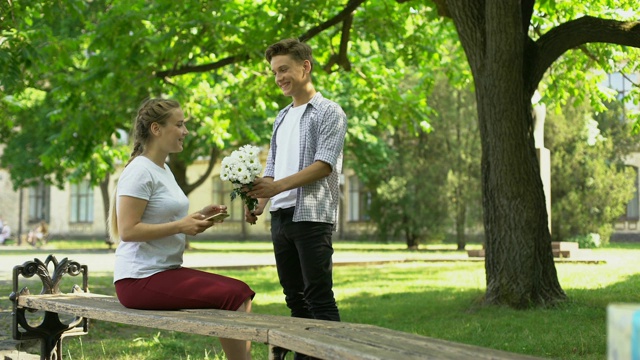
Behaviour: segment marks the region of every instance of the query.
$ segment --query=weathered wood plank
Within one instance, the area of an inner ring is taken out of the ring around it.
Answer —
[[[336,328],[331,329],[315,327],[309,327],[303,332],[287,329],[274,329],[269,332],[269,343],[275,346],[287,347],[295,343],[297,351],[325,359],[362,360],[400,360],[449,359],[453,360],[464,359],[524,360],[541,359],[536,357],[490,349],[411,334],[399,332],[374,326],[364,327]]]
[[[165,311],[126,309],[121,305],[115,297],[96,294],[57,294],[55,295],[21,295],[18,299],[18,306],[83,317],[91,319],[210,336],[247,340],[281,347],[325,359],[363,360],[459,359],[464,358],[506,360],[532,360],[538,358],[416,335],[370,325],[295,318],[261,314],[208,309],[197,309]]]
[[[187,312],[181,310],[171,311],[142,310],[128,309],[122,306],[115,297],[111,297],[92,294],[57,295],[37,295],[19,296],[18,301],[18,306],[43,310],[57,313],[74,315],[92,319],[167,330],[210,336],[248,340],[254,342],[265,342],[269,339],[267,333],[274,325],[267,322],[259,323],[254,314],[220,310],[207,310],[210,315],[196,314],[189,316]]]

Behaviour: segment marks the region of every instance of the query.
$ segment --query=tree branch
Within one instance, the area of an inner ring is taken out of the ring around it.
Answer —
[[[336,54],[332,54],[328,62],[325,66],[324,69],[327,73],[331,73],[333,65],[337,64],[343,68],[347,71],[351,71],[351,65],[348,58],[348,44],[350,40],[350,32],[353,22],[353,14],[349,14],[349,16],[343,22],[339,52]]]
[[[184,192],[188,195],[192,191],[198,187],[208,179],[219,157],[220,153],[220,149],[216,146],[212,146],[210,154],[209,161],[207,168],[203,174],[193,183],[189,184],[185,184]]]
[[[627,22],[587,16],[567,22],[556,27],[545,34],[536,43],[536,49],[530,54],[533,58],[531,72],[531,84],[535,89],[548,68],[563,54],[567,51],[588,43],[604,43],[615,44],[640,48],[640,21]]]
[[[159,78],[173,77],[174,76],[183,75],[189,73],[198,73],[211,71],[220,68],[224,67],[228,65],[242,62],[250,59],[250,54],[244,54],[242,55],[238,55],[232,56],[225,58],[213,63],[211,63],[193,66],[187,65],[186,66],[174,67],[173,69],[160,71],[156,72],[155,76]]]
[[[157,71],[154,75],[159,78],[163,79],[170,77],[187,74],[188,73],[199,73],[206,72],[221,68],[231,64],[243,62],[251,59],[251,54],[241,54],[227,57],[216,62],[192,66],[192,65],[179,66],[168,70]],[[349,0],[349,1],[343,10],[327,21],[312,28],[298,38],[301,41],[307,41],[327,29],[349,18],[354,11],[367,0]]]
[[[302,35],[298,37],[300,41],[305,42],[332,26],[333,26],[349,18],[354,11],[363,3],[367,0],[349,0],[347,4],[343,10],[335,16],[327,21],[312,28]]]

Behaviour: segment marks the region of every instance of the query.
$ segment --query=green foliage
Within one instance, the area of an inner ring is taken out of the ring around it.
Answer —
[[[298,1],[259,2],[214,1],[196,5],[165,0],[151,3],[139,0],[124,3],[43,1],[31,6],[13,3],[6,11],[8,32],[3,33],[0,60],[7,70],[0,78],[0,87],[13,96],[3,98],[0,125],[9,130],[2,140],[10,148],[29,148],[28,152],[15,151],[4,157],[2,166],[10,169],[15,187],[42,181],[60,185],[72,177],[100,178],[105,168],[110,172],[122,153],[110,154],[99,150],[111,145],[116,129],[129,131],[136,106],[147,96],[169,96],[179,100],[190,117],[191,139],[185,144],[185,151],[175,157],[186,165],[198,158],[210,156],[212,147],[223,149],[249,143],[264,145],[268,143],[272,120],[279,109],[289,102],[274,84],[262,53],[267,45],[281,38],[301,35],[336,15],[345,5],[340,1],[310,2],[303,8]],[[436,19],[434,9],[424,5],[407,6],[393,2],[371,1],[355,14],[349,52],[345,55],[351,71],[342,70],[348,65],[332,61],[339,55],[341,23],[309,39],[316,58],[314,75],[317,88],[327,97],[339,102],[347,112],[350,124],[347,145],[347,164],[352,165],[366,178],[379,172],[389,159],[389,150],[375,135],[405,121],[414,121],[412,133],[427,127],[429,109],[424,104],[430,81],[430,72],[412,72],[412,82],[407,84],[406,63],[422,69],[439,60],[439,51],[428,41],[436,32],[451,37],[456,33],[451,24]],[[28,103],[21,94],[32,89],[42,92],[43,96],[36,102]],[[34,124],[46,122],[48,126],[32,128],[24,135],[26,117]],[[95,160],[94,153],[102,153],[96,165],[84,165]],[[47,146],[36,144],[37,139],[48,139]],[[265,22],[279,25],[265,27]]]
[[[460,248],[464,248],[466,229],[481,222],[480,190],[480,145],[474,96],[473,91],[446,77],[446,73],[437,77],[428,100],[428,106],[433,112],[428,129],[413,128],[410,121],[405,127],[399,125],[382,137],[393,152],[383,172],[367,183],[369,188],[375,189],[370,211],[372,221],[376,224],[381,240],[403,238],[411,249],[422,243],[442,240],[450,226],[454,223],[460,244]]]
[[[346,93],[360,92],[359,96],[350,96],[345,102],[350,122],[347,163],[370,188],[375,190],[370,215],[378,230],[379,237],[384,240],[402,237],[412,249],[420,243],[441,240],[447,227],[452,221],[458,221],[458,209],[471,205],[475,214],[479,211],[468,196],[474,192],[465,192],[477,186],[480,154],[474,100],[470,90],[469,72],[452,23],[434,18],[428,8],[417,7],[408,12],[404,8],[396,9],[401,15],[397,23],[405,23],[406,39],[399,42],[397,25],[387,27],[368,43],[356,39],[356,52],[362,56],[353,60],[353,66],[359,69],[355,74],[363,78],[353,78],[354,72],[344,74],[342,84],[351,79],[356,83]],[[366,26],[381,26],[380,19],[370,19],[366,17]],[[470,144],[476,144],[471,151],[466,147]],[[479,191],[470,197],[478,199]],[[429,40],[438,36],[438,43]],[[455,96],[462,93],[463,88],[466,92],[464,96]],[[476,133],[468,137],[468,130]],[[461,222],[464,229],[465,218]]]
[[[348,117],[349,127],[345,155],[346,166],[355,170],[360,178],[368,184],[380,181],[380,175],[394,159],[394,150],[385,139],[399,128],[410,137],[429,130],[434,113],[426,100],[433,88],[436,72],[432,69],[441,68],[448,75],[454,77],[459,66],[447,68],[447,64],[441,64],[441,54],[452,52],[460,56],[461,50],[458,45],[447,48],[447,44],[455,44],[457,38],[452,23],[433,18],[433,9],[417,3],[410,7],[388,2],[369,1],[365,3],[363,11],[359,11],[354,18],[354,32],[351,38],[348,60],[352,71],[342,71],[335,65],[328,69],[326,64],[333,56],[337,56],[339,37],[319,37],[310,41],[315,47],[316,60],[328,74],[324,74],[316,68],[314,78],[318,89],[343,107]],[[437,35],[443,41],[442,45],[428,40]]]
[[[553,63],[539,89],[543,97],[542,102],[549,104],[555,104],[557,110],[569,103],[578,102],[588,102],[593,110],[598,112],[606,110],[606,103],[612,100],[615,95],[600,86],[607,74],[618,72],[625,74],[637,74],[640,69],[640,62],[636,61],[640,55],[640,49],[631,47],[605,43],[588,43],[565,53]],[[616,1],[617,2],[605,1],[576,2],[560,0],[536,1],[529,35],[534,41],[549,31],[558,26],[569,21],[585,16],[626,21],[638,19],[638,8],[636,2],[632,0]],[[638,99],[638,94],[630,94],[626,97]]]
[[[599,234],[603,244],[607,244],[613,231],[613,224],[625,210],[626,203],[633,197],[635,173],[632,169],[621,166],[621,155],[626,154],[631,136],[628,123],[625,131],[617,131],[623,125],[614,112],[601,114],[599,123],[591,118],[589,107],[584,104],[579,106],[565,106],[560,114],[550,113],[546,122],[545,139],[545,146],[551,150],[551,162],[552,236],[557,241],[564,241],[572,238],[585,236],[590,233]]]
[[[101,163],[89,167],[82,165],[94,160],[92,155],[111,142],[115,129],[129,130],[134,109],[145,97],[163,95],[177,98],[191,117],[192,137],[180,158],[187,164],[199,157],[209,156],[211,147],[222,149],[247,143],[266,144],[270,133],[270,123],[278,109],[288,102],[274,85],[262,53],[268,44],[283,37],[299,36],[334,16],[345,4],[338,1],[308,2],[305,7],[292,0],[275,2],[213,1],[196,5],[165,0],[151,3],[140,0],[120,3],[68,1],[63,3],[49,0],[30,5],[13,2],[1,16],[6,27],[0,43],[0,64],[4,70],[0,83],[5,93],[14,96],[2,98],[0,123],[3,142],[10,148],[30,147],[30,152],[15,153],[4,160],[3,166],[10,167],[36,162],[40,165],[24,167],[14,177],[15,186],[28,184],[30,179],[58,182],[69,178],[69,167],[76,178],[95,169],[109,168],[117,161],[105,154]],[[344,106],[349,118],[346,163],[369,182],[392,160],[390,148],[379,138],[387,132],[406,124],[406,133],[415,135],[428,129],[434,113],[426,100],[435,83],[434,74],[443,73],[455,87],[470,86],[471,76],[452,21],[438,17],[432,4],[402,4],[384,1],[365,1],[355,14],[346,61],[350,70],[332,61],[340,55],[341,25],[332,26],[309,40],[315,51],[314,75],[318,89]],[[595,65],[589,58],[612,59],[598,64],[608,71],[624,65],[623,71],[635,71],[636,62],[622,60],[632,49],[600,46],[601,52],[573,52],[560,59],[549,74],[545,96],[564,101],[578,78],[588,80],[575,95],[589,97],[597,106],[605,95],[594,86],[599,78],[586,71]],[[631,2],[616,3],[617,13],[607,3],[573,4],[557,1],[538,2],[532,23],[532,38],[579,14],[608,14],[617,19],[634,8]],[[49,122],[52,126],[40,127],[46,134],[16,139],[23,130],[19,127],[28,116],[36,123]],[[27,103],[21,94],[31,88],[45,93],[45,98],[35,103]],[[45,136],[52,140],[46,149],[31,143]],[[279,25],[265,27],[265,22]]]
[[[429,102],[438,113],[432,122],[433,128],[432,136],[442,144],[442,148],[430,150],[437,156],[431,162],[441,167],[441,171],[447,171],[447,182],[445,190],[447,194],[448,208],[448,216],[453,224],[459,249],[463,249],[466,244],[466,235],[470,228],[477,228],[482,222],[480,165],[482,153],[478,123],[475,95],[468,83],[456,82],[450,78],[446,82],[441,76],[436,83],[434,90],[429,98]]]
[[[14,96],[2,98],[3,113],[0,117],[2,127],[11,130],[1,138],[10,150],[3,157],[3,167],[10,168],[15,187],[43,181],[59,185],[78,177],[104,178],[104,174],[112,172],[122,154],[101,150],[111,145],[117,129],[130,130],[135,109],[144,98],[151,96],[169,96],[179,100],[191,118],[193,136],[186,152],[179,157],[187,164],[202,156],[210,156],[212,147],[224,148],[231,140],[235,143],[251,142],[264,143],[270,128],[263,119],[267,118],[265,101],[246,96],[247,92],[263,92],[263,81],[255,81],[255,68],[229,68],[225,74],[192,70],[173,78],[156,76],[158,72],[224,58],[247,47],[254,48],[257,28],[251,33],[238,29],[248,24],[234,18],[245,18],[245,6],[239,3],[215,2],[194,6],[167,1],[149,3],[142,1],[108,4],[102,1],[86,2],[64,2],[44,1],[32,6],[17,4],[9,7],[6,18],[11,31],[2,34],[0,50],[3,64],[11,64],[0,78],[0,87]],[[27,102],[22,94],[33,89],[44,94],[37,102]],[[210,21],[214,13],[218,21]],[[17,150],[26,147],[28,152]]]
[[[576,242],[579,244],[579,248],[583,249],[584,248],[596,248],[601,247],[602,243],[600,235],[596,233],[591,233],[586,235],[578,236],[567,239],[567,241],[572,242]]]
[[[446,198],[439,190],[443,185],[446,179],[441,174],[430,168],[424,162],[414,163],[401,166],[397,166],[392,169],[398,176],[391,177],[378,186],[371,209],[371,216],[378,227],[378,236],[385,241],[392,239],[403,238],[409,248],[417,248],[420,243],[439,241],[443,240],[446,221]],[[396,160],[402,162],[409,161],[408,157],[401,157]]]
[[[379,239],[384,240],[403,238],[406,242],[408,247],[415,248],[421,243],[442,240],[447,223],[447,203],[446,192],[442,190],[446,187],[447,173],[441,166],[441,162],[437,162],[438,145],[431,142],[432,135],[423,131],[416,136],[411,135],[405,128],[400,129],[396,128],[393,135],[388,137],[388,142],[394,150],[391,160],[384,172],[385,176],[378,176],[370,187],[375,189],[370,214],[373,221],[377,226]]]

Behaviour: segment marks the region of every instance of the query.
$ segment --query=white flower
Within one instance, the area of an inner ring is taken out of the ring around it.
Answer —
[[[238,195],[242,198],[250,211],[253,211],[256,207],[258,202],[257,199],[250,198],[242,189],[243,185],[250,185],[261,172],[263,168],[259,158],[260,148],[252,145],[245,145],[234,151],[222,160],[220,178],[224,181],[231,181],[234,189],[231,193],[231,201]]]
[[[245,145],[240,148],[239,151],[245,153],[250,158],[256,158],[257,160],[257,155],[259,154],[260,150],[260,148],[255,146],[249,145]]]
[[[236,184],[249,184],[261,173],[262,169],[259,159],[260,148],[252,145],[246,145],[234,151],[222,160],[220,178],[225,181],[230,181]]]

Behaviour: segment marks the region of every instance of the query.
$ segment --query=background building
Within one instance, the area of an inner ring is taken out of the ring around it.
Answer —
[[[50,239],[63,238],[68,239],[81,238],[107,239],[106,217],[103,200],[99,187],[90,185],[88,181],[77,184],[67,184],[61,189],[43,184],[19,190],[13,190],[9,174],[5,169],[0,169],[0,215],[11,227],[15,238],[19,232],[24,235],[42,220],[49,224]],[[209,179],[190,194],[190,213],[195,212],[209,204],[224,204],[228,206],[231,216],[222,223],[199,235],[197,239],[270,239],[270,217],[267,210],[255,226],[245,222],[241,198],[230,202],[231,182],[223,182],[219,177],[219,169],[217,165]],[[342,194],[339,213],[338,236],[342,238],[354,238],[362,235],[369,227],[366,210],[370,195],[351,170],[346,169],[341,179]],[[202,159],[190,166],[187,171],[188,181],[193,181],[206,170],[208,162]],[[111,175],[109,194],[113,192],[121,171]]]

